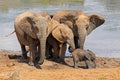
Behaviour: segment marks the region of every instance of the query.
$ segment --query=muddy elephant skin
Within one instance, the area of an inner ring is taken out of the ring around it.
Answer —
[[[74,65],[74,68],[78,68],[78,62],[81,61],[85,61],[86,67],[89,68],[95,68],[96,67],[95,58],[96,58],[94,53],[93,52],[89,50],[75,49],[72,53]]]

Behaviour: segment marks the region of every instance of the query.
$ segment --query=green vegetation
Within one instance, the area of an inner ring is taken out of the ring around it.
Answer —
[[[104,77],[102,77],[97,80],[106,80],[106,78]]]

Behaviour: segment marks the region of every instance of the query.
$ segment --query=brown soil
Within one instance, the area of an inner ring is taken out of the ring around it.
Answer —
[[[41,68],[39,69],[34,66],[29,66],[27,63],[23,62],[19,62],[19,57],[18,55],[17,59],[9,59],[8,55],[13,55],[17,54],[16,52],[0,51],[0,80],[120,80],[120,58],[111,58],[97,57],[96,61],[97,65],[97,68],[95,69],[84,69],[84,63],[81,62],[80,65],[81,65],[79,69],[74,69],[73,67],[73,63],[72,58],[65,58],[67,65],[62,64],[48,60],[45,60],[44,64],[40,66]]]

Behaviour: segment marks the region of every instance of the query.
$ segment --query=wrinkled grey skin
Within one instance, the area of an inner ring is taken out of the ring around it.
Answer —
[[[48,37],[47,40],[47,48],[48,46],[47,51],[50,52],[50,55],[57,60],[58,60],[58,56],[60,59],[60,61],[64,62],[64,58],[66,50],[67,44],[68,43],[71,47],[73,51],[75,49],[74,40],[73,32],[72,31],[67,25],[63,24],[58,24],[57,26],[51,33]]]
[[[93,52],[89,50],[75,49],[72,53],[74,64],[74,68],[78,68],[78,62],[81,61],[85,61],[85,63],[87,68],[95,68],[96,67],[95,58],[96,58],[94,53]]]
[[[45,55],[46,39],[48,34],[50,33],[46,31],[48,30],[47,29],[49,25],[48,25],[51,19],[49,15],[46,13],[36,13],[26,12],[24,13],[23,13],[17,16],[14,23],[14,26],[17,37],[21,47],[22,53],[22,60],[27,59],[27,52],[29,51],[26,51],[25,46],[29,46],[30,50],[30,58],[29,65],[34,65],[35,59],[37,56],[37,52],[39,56],[40,57],[38,61],[39,64],[43,64],[45,56]]]
[[[84,49],[84,44],[86,36],[88,35],[95,29],[101,25],[106,21],[104,19],[101,15],[97,14],[87,14],[82,11],[66,10],[59,10],[61,11],[57,11],[53,16],[53,20],[54,19],[60,22],[60,23],[64,23],[68,25],[70,29],[72,29],[74,35],[74,39],[75,47],[78,48]]]

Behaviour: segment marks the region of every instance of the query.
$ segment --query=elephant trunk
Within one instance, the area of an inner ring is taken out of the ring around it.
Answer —
[[[96,63],[94,59],[93,64],[93,68],[96,68]]]
[[[80,45],[80,49],[84,49],[84,44],[87,33],[85,28],[80,28],[78,29],[79,39]]]
[[[41,38],[39,39],[40,41],[40,58],[38,63],[41,65],[42,64],[43,64],[45,56],[46,44],[46,37]]]
[[[67,44],[68,43],[70,47],[69,48],[70,51],[73,51],[75,49],[74,38],[71,42],[71,40],[67,40]]]

